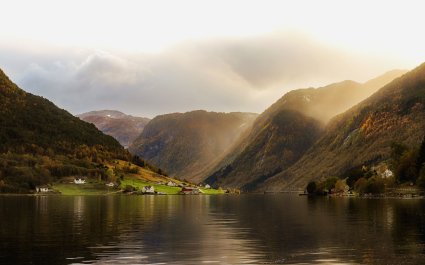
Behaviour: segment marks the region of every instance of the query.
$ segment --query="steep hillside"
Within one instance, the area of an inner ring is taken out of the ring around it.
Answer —
[[[316,89],[312,88],[294,90],[287,93],[259,116],[254,123],[251,130],[243,135],[239,141],[210,174],[206,181],[214,185],[231,186],[251,190],[263,181],[281,171],[285,170],[300,157],[307,149],[311,147],[319,136],[320,131],[319,124],[325,125],[330,118],[354,105],[387,83],[406,71],[394,70],[362,84],[351,81],[344,81]],[[280,120],[282,113],[287,113],[288,120],[276,124],[275,122]],[[291,159],[287,158],[288,149],[291,154]],[[291,115],[295,117],[291,122]]]
[[[319,123],[315,120],[297,112],[289,110],[282,110],[269,118],[261,131],[257,134],[255,138],[236,158],[233,162],[207,178],[206,182],[216,186],[233,187],[239,187],[246,191],[256,188],[256,185],[262,182],[268,178],[280,172],[299,159],[306,150],[311,147],[320,135],[321,127]]]
[[[93,125],[80,120],[64,110],[60,109],[44,98],[27,93],[19,88],[0,70],[0,188],[0,192],[27,192],[37,185],[50,183],[63,177],[76,175],[106,179],[113,176],[107,173],[106,164],[116,159],[122,159],[128,161],[132,161],[143,164],[142,160],[133,157],[113,138],[102,133]]]
[[[188,179],[196,182],[201,180],[201,172],[215,164],[227,151],[244,131],[249,128],[257,115],[250,113],[220,113],[201,111],[193,111],[185,113],[177,113],[157,116],[148,123],[143,132],[134,142],[130,149],[131,152],[144,158],[167,171],[170,175]]]
[[[1,71],[0,74],[0,119],[1,125],[0,132],[1,152],[9,151],[30,152],[34,149],[40,148],[63,152],[72,151],[75,146],[83,145],[92,146],[100,145],[106,151],[123,154],[125,153],[119,143],[109,136],[106,136],[92,125],[81,121],[66,111],[58,108],[52,103],[44,98],[27,93],[22,90],[12,83],[6,75]]]
[[[265,184],[264,189],[302,188],[309,180],[332,176],[337,176],[352,167],[371,164],[388,159],[390,152],[391,143],[400,143],[410,146],[419,146],[425,131],[425,63],[414,70],[395,80],[381,89],[372,96],[344,113],[334,118],[329,124],[323,137],[296,163],[286,171],[274,176]]]
[[[87,122],[92,123],[100,130],[104,133],[113,137],[117,140],[127,149],[130,145],[141,133],[146,124],[151,120],[143,117],[136,117],[129,115],[127,115],[121,112],[112,110],[102,110],[100,111],[93,111],[77,115],[78,117]]]

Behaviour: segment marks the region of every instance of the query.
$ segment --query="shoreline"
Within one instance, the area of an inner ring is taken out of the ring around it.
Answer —
[[[205,194],[204,193],[194,194],[182,194],[178,193],[174,194],[138,194],[126,193],[119,191],[115,192],[102,194],[71,194],[49,193],[0,193],[0,197],[26,196],[31,197],[37,197],[41,196],[45,197],[56,196],[151,196],[155,197],[157,196],[161,197],[166,196],[205,196],[228,195],[270,195],[287,194],[291,194],[295,196],[301,196],[309,198],[344,198],[367,199],[425,199],[425,195],[404,194],[404,195],[385,194],[375,195],[331,195],[321,195],[309,194],[292,192],[283,192],[251,193],[243,193],[239,194],[229,193]]]

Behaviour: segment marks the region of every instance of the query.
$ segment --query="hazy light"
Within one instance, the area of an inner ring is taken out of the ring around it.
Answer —
[[[347,79],[363,82],[394,68],[410,69],[425,61],[425,38],[422,28],[425,22],[423,1],[406,0],[402,1],[344,1],[332,0],[314,1],[300,0],[286,1],[258,0],[206,1],[122,0],[118,1],[94,0],[38,0],[1,0],[2,12],[0,19],[0,66],[20,85],[27,91],[44,96],[74,113],[103,108],[116,108],[129,113],[149,116],[169,112],[190,110],[199,108],[218,111],[261,111],[290,89],[323,85]]]
[[[333,45],[360,51],[386,53],[391,52],[405,59],[414,60],[413,64],[417,64],[424,55],[425,37],[418,28],[425,24],[422,12],[424,8],[424,1],[332,1],[217,1],[148,1],[132,0],[114,1],[94,0],[88,1],[82,0],[66,1],[48,0],[34,1],[12,0],[2,2],[3,10],[0,20],[2,27],[0,37],[3,43],[18,40],[25,41],[18,45],[25,45],[30,41],[42,42],[53,45],[60,45],[142,52],[157,52],[169,46],[185,40],[231,36],[234,37],[260,34],[276,30],[290,30],[303,33]]]

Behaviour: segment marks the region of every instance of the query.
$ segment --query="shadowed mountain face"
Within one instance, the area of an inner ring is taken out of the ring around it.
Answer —
[[[303,188],[309,180],[338,175],[355,166],[367,165],[388,159],[390,154],[390,147],[393,142],[403,143],[409,146],[416,146],[420,144],[425,132],[425,63],[414,70],[395,80],[381,89],[369,98],[342,114],[334,118],[328,125],[323,136],[301,159],[287,170],[269,179],[261,189],[268,189],[279,190],[289,188]]]
[[[232,187],[240,187],[246,191],[255,189],[257,185],[265,180],[269,177],[274,175],[286,168],[300,158],[305,151],[317,140],[321,132],[321,125],[315,120],[297,112],[289,110],[282,110],[268,119],[263,128],[256,136],[253,140],[237,157],[231,164],[223,168],[208,178],[206,182],[217,186]]]
[[[106,136],[92,125],[82,121],[64,110],[60,109],[48,100],[38,96],[33,95],[22,90],[9,80],[7,76],[0,70],[0,111],[1,131],[0,135],[1,143],[1,150],[3,151],[9,148],[14,149],[19,147],[26,147],[35,145],[44,148],[48,148],[59,149],[61,145],[76,145],[85,144],[89,146],[102,145],[106,148],[112,150],[123,151],[119,143],[109,136]]]
[[[106,134],[112,136],[117,140],[127,149],[130,145],[141,133],[146,124],[151,120],[143,117],[136,117],[129,115],[127,115],[121,112],[113,110],[102,110],[100,111],[93,111],[77,115],[78,117],[87,122],[92,123],[100,130]]]
[[[312,88],[294,90],[286,94],[258,117],[255,121],[250,131],[246,132],[224,158],[209,174],[206,182],[219,186],[237,187],[246,190],[253,190],[264,181],[272,176],[284,171],[301,157],[315,142],[319,137],[323,126],[334,116],[346,110],[367,97],[392,80],[406,72],[401,70],[394,70],[362,84],[351,81],[344,81],[316,89]],[[287,119],[282,119],[283,115]]]
[[[193,111],[185,113],[177,113],[157,116],[148,123],[142,133],[133,143],[130,148],[131,152],[140,156],[152,163],[166,170],[168,174],[197,182],[201,180],[203,174],[202,172],[215,165],[230,148],[244,131],[251,127],[252,123],[258,114],[246,113],[220,113],[201,111]]]

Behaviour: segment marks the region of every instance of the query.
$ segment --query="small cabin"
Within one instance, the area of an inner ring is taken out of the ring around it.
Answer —
[[[200,192],[201,191],[197,188],[191,187],[183,187],[180,192],[180,194],[189,195],[198,195]]]
[[[86,180],[81,178],[76,178],[75,180],[74,178],[74,183],[77,184],[85,184],[86,182]]]
[[[155,192],[155,190],[153,186],[145,186],[141,189],[142,193],[147,194],[154,194]]]
[[[206,189],[210,189],[212,187],[208,184],[206,184],[204,188]]]

